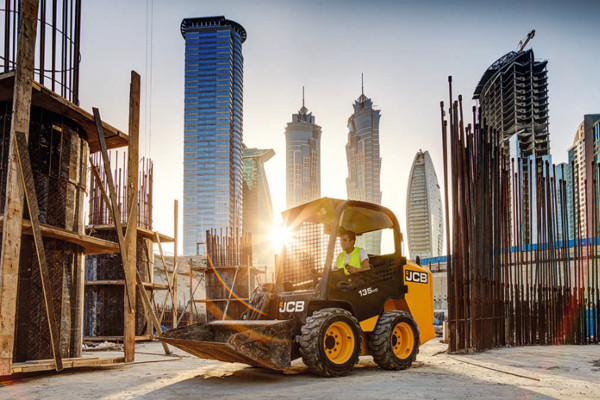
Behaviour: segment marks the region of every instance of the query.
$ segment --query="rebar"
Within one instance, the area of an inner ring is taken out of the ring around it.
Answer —
[[[599,322],[600,294],[598,270],[598,206],[600,168],[594,160],[588,167],[572,165],[569,173],[572,196],[567,196],[568,186],[564,167],[560,171],[544,157],[511,158],[501,134],[487,125],[479,110],[473,108],[473,123],[464,127],[462,96],[453,101],[451,77],[449,80],[450,105],[447,120],[442,102],[442,138],[445,174],[450,174],[450,187],[446,187],[446,198],[452,198],[452,234],[448,239],[451,252],[448,264],[448,322],[450,351],[478,351],[506,345],[553,344],[582,344],[599,343]],[[594,194],[578,193],[577,168],[592,168],[593,183],[585,188]],[[593,200],[580,211],[582,196]],[[570,229],[568,207],[574,209],[572,225],[574,229]]]
[[[80,52],[81,0],[40,0],[37,29],[37,40],[34,67],[34,79],[41,84],[47,86],[53,91],[75,104],[79,105],[79,74]],[[21,0],[5,0],[4,8],[0,9],[0,13],[4,13],[4,18],[0,18],[0,26],[4,26],[4,40],[1,44],[0,53],[0,70],[5,73],[14,70],[16,65],[16,41],[21,10]]]

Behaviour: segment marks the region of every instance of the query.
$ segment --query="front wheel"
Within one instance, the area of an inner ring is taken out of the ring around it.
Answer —
[[[347,375],[358,361],[361,345],[361,337],[357,320],[346,310],[335,308],[327,308],[316,312],[307,318],[306,322],[301,329],[301,335],[297,338],[300,345],[300,353],[304,362],[311,372],[323,376],[340,376]]]
[[[416,323],[410,313],[396,310],[392,311],[384,312],[379,319],[375,328],[368,336],[368,347],[372,355],[374,360],[381,368],[391,370],[401,370],[409,368],[415,359],[419,350],[419,331]]]

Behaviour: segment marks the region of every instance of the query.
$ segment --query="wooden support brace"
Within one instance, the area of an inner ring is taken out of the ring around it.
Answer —
[[[161,242],[159,236],[158,232],[155,232],[155,237],[158,245],[161,258],[163,266],[163,271],[165,275],[167,281],[168,291],[166,295],[165,293],[165,298],[162,306],[162,310],[158,321],[162,323],[162,321],[169,296],[173,297],[173,286],[167,269]]]
[[[111,202],[105,189],[101,178],[97,168],[93,162],[92,156],[90,158],[90,162],[92,173],[97,181],[103,199],[106,204],[110,206]],[[125,280],[127,283],[128,275],[124,267],[125,263],[124,261],[126,258],[126,249],[124,246],[125,241],[124,238],[120,222],[116,228],[119,239],[119,247],[121,252],[121,256],[122,262],[124,268]]]
[[[39,221],[39,209],[29,155],[27,140],[25,133],[21,132],[15,132],[16,145],[19,167],[25,195],[31,220],[33,235],[40,272],[43,292],[44,297],[52,347],[56,370],[59,371],[63,369],[62,360],[60,349],[60,326],[56,320],[54,302],[53,296],[48,292],[51,286]]]
[[[15,146],[15,132],[25,132],[26,137],[29,131],[33,76],[34,72],[34,58],[39,0],[25,0],[21,3],[21,10],[17,48],[17,58],[15,76],[10,134],[9,157],[6,169],[6,183],[4,215],[0,260],[0,375],[8,375],[12,373],[12,366],[15,331],[15,321],[17,302],[17,284],[19,273],[23,208],[23,195]]]
[[[174,260],[173,273],[172,284],[173,288],[172,299],[173,300],[172,327],[175,328],[177,327],[177,291],[178,287],[177,280],[178,258],[178,219],[178,200],[174,200]]]
[[[160,323],[152,307],[150,300],[146,291],[143,286],[143,282],[139,273],[139,271],[136,271],[137,286],[144,304],[146,310],[152,319],[153,323],[157,326],[157,331],[162,331]],[[166,343],[162,342],[163,347],[166,354],[171,354],[170,350]]]
[[[108,156],[108,153],[100,114],[98,109],[94,107],[93,110],[103,162],[104,171],[106,176],[110,199],[107,203],[110,207],[111,213],[117,233],[121,254],[122,263],[124,270],[126,285],[125,291],[129,306],[129,312],[134,313],[135,309],[129,289],[133,284],[134,278],[127,267],[127,250],[121,223],[121,216],[116,197],[116,193]],[[98,183],[102,193],[106,194],[102,183]],[[99,175],[95,178],[99,179]]]

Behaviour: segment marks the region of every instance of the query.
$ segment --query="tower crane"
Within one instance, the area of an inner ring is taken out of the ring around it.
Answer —
[[[527,36],[524,41],[522,40],[519,42],[518,49],[519,52],[523,51],[523,50],[529,41],[533,38],[535,34],[535,30],[531,30],[531,31]]]

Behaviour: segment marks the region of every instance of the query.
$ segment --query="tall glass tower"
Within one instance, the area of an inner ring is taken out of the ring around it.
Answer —
[[[354,111],[348,120],[348,141],[346,148],[348,171],[348,177],[346,181],[349,200],[361,200],[377,204],[381,204],[382,193],[380,187],[381,159],[380,155],[379,130],[380,110],[374,109],[372,100],[364,95],[364,86],[361,95],[353,105]],[[364,247],[369,254],[380,254],[381,231],[362,235],[357,239],[357,243],[360,247]]]
[[[242,227],[242,153],[243,99],[243,67],[242,44],[246,39],[246,31],[241,25],[222,16],[184,19],[181,24],[181,33],[185,40],[184,168],[184,255],[192,255],[204,249],[199,245],[204,242],[205,230],[212,228],[227,228],[234,229]]]
[[[320,197],[321,188],[320,179],[320,149],[321,127],[315,124],[315,118],[304,105],[304,95],[302,107],[297,114],[292,114],[292,122],[288,122],[285,130],[286,142],[286,207],[290,208],[311,201]]]
[[[411,258],[415,259],[417,255],[422,258],[439,256],[443,254],[443,218],[440,188],[431,158],[428,152],[419,150],[414,159],[410,173],[407,192],[407,203],[406,208],[408,245]]]

